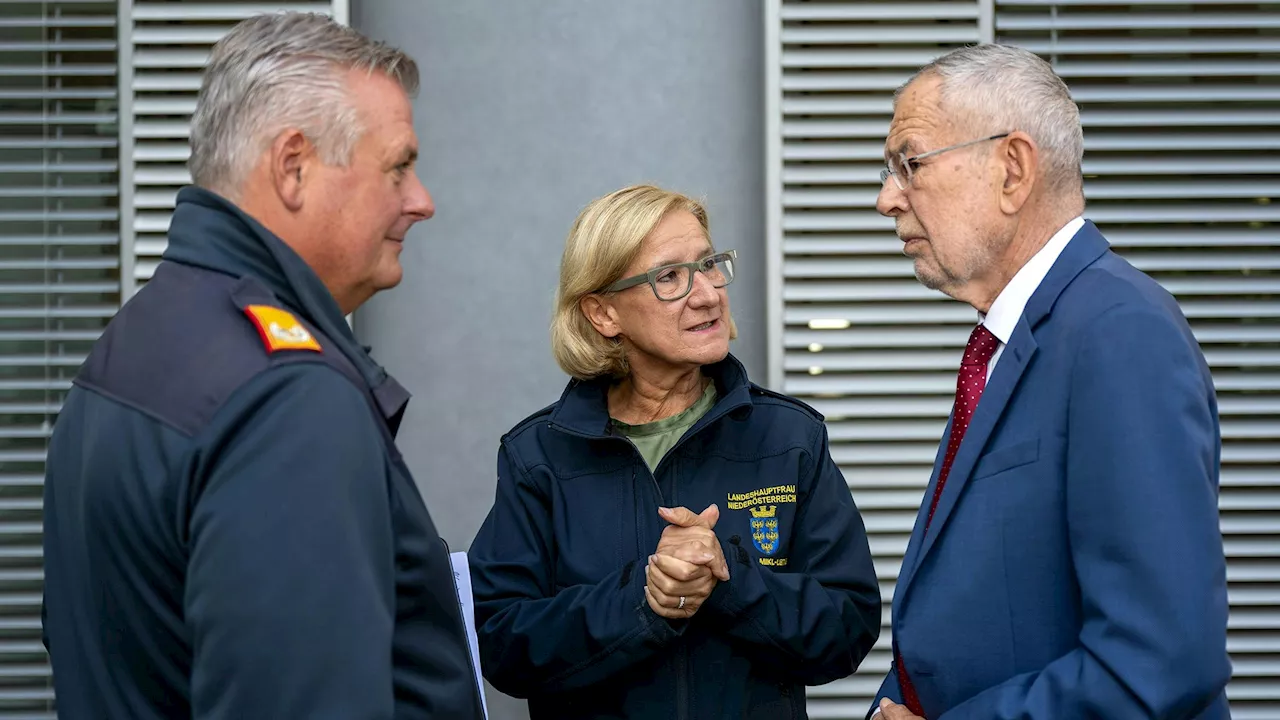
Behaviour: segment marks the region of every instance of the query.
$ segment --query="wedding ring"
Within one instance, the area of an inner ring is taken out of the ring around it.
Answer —
[[[679,603],[677,609],[683,609],[686,603],[686,596],[679,596]]]

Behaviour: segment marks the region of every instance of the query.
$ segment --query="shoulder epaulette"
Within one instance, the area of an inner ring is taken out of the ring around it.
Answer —
[[[268,352],[272,353],[288,350],[322,352],[322,348],[311,332],[290,312],[271,305],[251,304],[244,307],[244,312],[255,325]]]

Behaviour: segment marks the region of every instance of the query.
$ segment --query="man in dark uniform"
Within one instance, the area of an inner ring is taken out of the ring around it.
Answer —
[[[480,718],[481,708],[446,548],[393,441],[409,395],[360,346],[343,319],[375,293],[400,281],[399,254],[408,228],[434,214],[431,198],[413,171],[417,149],[409,98],[418,82],[412,59],[318,15],[258,16],[239,25],[213,50],[192,124],[192,186],[179,192],[165,256],[153,278],[116,316],[84,365],[58,419],[49,450],[45,491],[45,642],[51,654],[60,718]]]

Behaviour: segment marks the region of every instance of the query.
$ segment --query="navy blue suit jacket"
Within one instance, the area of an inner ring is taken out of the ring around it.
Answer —
[[[1087,222],[1067,246],[1030,300],[992,374],[962,442],[927,534],[924,530],[928,502],[923,503],[907,549],[893,600],[893,635],[928,719],[1228,718],[1225,690],[1231,670],[1226,648],[1228,608],[1225,565],[1217,508],[1220,443],[1214,384],[1197,342],[1174,299],[1156,283],[1113,253],[1096,227]],[[894,667],[877,696],[903,701]],[[946,443],[947,427],[925,498],[932,496]]]

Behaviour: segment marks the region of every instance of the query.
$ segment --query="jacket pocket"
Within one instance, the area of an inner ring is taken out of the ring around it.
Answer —
[[[1034,438],[990,451],[979,460],[970,476],[973,481],[993,476],[1024,465],[1036,462],[1039,458],[1039,438]]]

